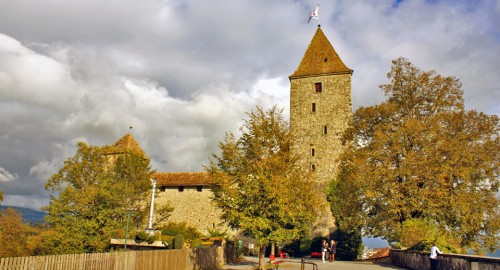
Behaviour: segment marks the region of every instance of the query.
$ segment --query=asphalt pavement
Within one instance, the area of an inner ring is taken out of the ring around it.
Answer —
[[[311,270],[315,269],[314,263],[317,267],[317,270],[391,270],[389,269],[395,270],[406,269],[404,268],[396,267],[389,263],[385,262],[357,261],[339,261],[322,263],[321,259],[311,258],[309,259],[304,259],[305,262],[303,270]],[[228,264],[220,269],[227,270],[253,270],[258,269],[258,257],[242,257],[240,262],[233,264]],[[288,259],[285,259],[283,263],[280,263],[278,269],[289,270],[302,270],[301,259],[292,258]],[[269,269],[273,269],[270,264],[266,264]],[[268,258],[265,258],[266,262],[270,262]]]

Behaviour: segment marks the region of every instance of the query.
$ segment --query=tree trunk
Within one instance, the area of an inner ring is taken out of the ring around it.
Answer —
[[[259,250],[259,270],[265,270],[265,256],[266,246],[264,245],[260,245]]]

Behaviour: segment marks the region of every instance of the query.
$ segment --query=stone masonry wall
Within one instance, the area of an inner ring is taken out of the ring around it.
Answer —
[[[220,230],[224,230],[228,227],[219,225],[221,221],[221,211],[217,209],[210,199],[212,193],[210,189],[204,188],[200,191],[193,187],[186,187],[181,193],[177,187],[167,188],[164,191],[159,191],[155,200],[155,205],[163,205],[168,204],[175,208],[168,219],[168,222],[185,222],[190,226],[197,228],[202,233],[206,234],[208,229],[212,229],[216,228]]]
[[[438,269],[463,270],[500,270],[500,258],[470,255],[452,254],[438,254]],[[427,252],[392,249],[390,250],[390,260],[394,265],[402,267],[406,269],[421,270],[426,270],[430,269],[429,253]]]
[[[303,167],[309,170],[314,163],[318,182],[325,184],[333,178],[337,171],[338,166],[336,160],[345,147],[341,144],[341,136],[351,121],[352,117],[351,78],[351,74],[342,74],[338,75],[332,75],[295,79],[291,81],[290,114],[290,125],[294,140],[293,148],[295,152],[301,156]],[[322,93],[315,93],[314,83],[320,82],[324,85]],[[312,103],[316,103],[316,112],[312,112]],[[313,147],[315,150],[315,156],[311,155]],[[327,126],[327,134],[324,134],[324,127]]]
[[[352,120],[351,73],[346,74],[321,75],[310,77],[291,79],[290,110],[290,128],[294,139],[292,151],[300,156],[301,164],[305,170],[314,170],[319,195],[323,193],[328,184],[336,175],[338,168],[337,158],[345,149],[341,140],[343,133]],[[324,204],[319,207],[322,214],[314,225],[313,235],[327,236],[335,230],[334,221],[324,196]],[[315,83],[322,83],[322,92],[316,94]],[[313,102],[316,106],[313,112]]]

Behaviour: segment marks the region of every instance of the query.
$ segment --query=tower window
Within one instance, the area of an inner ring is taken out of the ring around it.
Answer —
[[[316,167],[313,163],[311,166],[311,171],[315,171]]]
[[[196,188],[197,192],[202,192],[202,186],[197,186]]]
[[[327,62],[328,60],[328,58],[324,58],[324,62]]]
[[[323,83],[319,82],[314,84],[315,88],[315,92],[317,93],[321,93],[322,91],[322,84]]]
[[[327,126],[323,126],[323,134],[327,134],[328,133],[328,129]]]
[[[179,192],[183,192],[184,191],[184,187],[183,186],[179,186],[178,189]]]
[[[315,150],[313,147],[311,150],[311,156],[315,156]]]
[[[312,112],[316,112],[316,103],[312,103],[312,109],[311,107]]]

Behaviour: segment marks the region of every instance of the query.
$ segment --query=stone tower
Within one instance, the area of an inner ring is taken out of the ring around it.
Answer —
[[[321,29],[319,25],[296,71],[289,77],[291,86],[290,93],[290,129],[294,140],[292,151],[300,157],[301,166],[306,170],[310,170],[314,175],[315,181],[318,186],[318,194],[323,194],[328,182],[336,176],[338,165],[337,159],[344,149],[341,139],[344,131],[348,127],[352,120],[351,78],[353,71],[344,64]],[[317,236],[327,236],[334,232],[335,228],[334,220],[324,198],[325,205],[319,209],[322,214],[313,226],[312,235]]]

